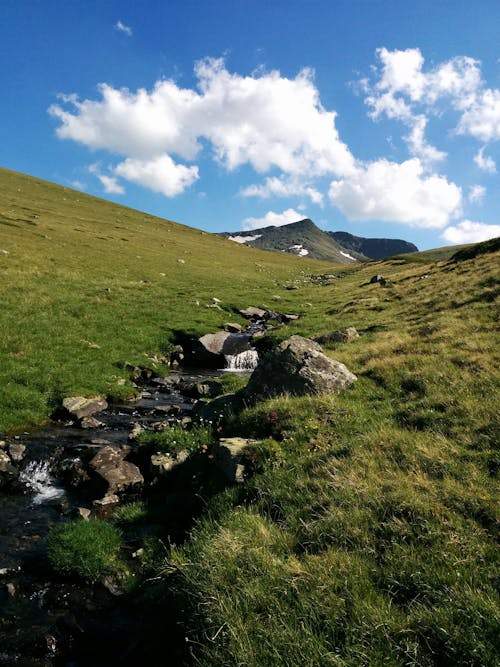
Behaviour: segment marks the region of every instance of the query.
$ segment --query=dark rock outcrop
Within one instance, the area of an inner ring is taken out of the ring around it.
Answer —
[[[336,232],[327,232],[334,240],[350,252],[356,252],[361,254],[370,259],[384,259],[392,256],[415,252],[419,252],[417,246],[412,243],[399,239],[371,238],[358,237],[347,232],[338,231]]]

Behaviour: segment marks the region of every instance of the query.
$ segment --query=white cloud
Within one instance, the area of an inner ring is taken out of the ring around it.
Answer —
[[[383,113],[393,118],[401,118],[413,114],[413,110],[418,104],[430,107],[443,98],[449,98],[456,109],[467,109],[476,99],[477,93],[482,85],[480,63],[475,59],[464,56],[457,56],[424,73],[424,57],[419,49],[396,50],[390,51],[382,47],[376,52],[381,64],[381,70],[376,70],[379,80],[372,86],[368,80],[363,80],[363,87],[369,94],[365,102],[372,107],[372,115],[376,117]]]
[[[73,181],[69,181],[69,185],[74,188],[79,190],[84,191],[86,190],[86,184],[79,180],[71,180]]]
[[[88,171],[92,174],[96,176],[103,186],[105,192],[109,194],[125,194],[125,190],[123,186],[119,184],[117,179],[114,175],[104,174],[102,172],[99,163],[95,163],[88,166]]]
[[[124,24],[123,24],[121,20],[118,20],[116,24],[113,25],[114,29],[125,34],[130,37],[131,37],[133,33],[132,28]]]
[[[251,197],[253,196],[265,199],[275,196],[291,197],[292,196],[305,196],[309,198],[313,204],[323,205],[323,195],[316,189],[304,183],[297,179],[286,179],[282,177],[268,177],[263,184],[255,184],[248,186],[241,191],[241,194],[246,197]]]
[[[430,165],[435,162],[441,161],[446,158],[446,153],[441,151],[429,144],[425,138],[425,130],[428,121],[425,116],[418,116],[412,120],[412,127],[410,132],[405,138],[408,144],[411,154],[420,158],[423,163]]]
[[[243,223],[243,231],[251,230],[269,226],[281,226],[302,220],[304,216],[291,208],[281,213],[277,213],[270,211],[264,216],[261,218],[250,217],[245,219]]]
[[[379,160],[360,167],[353,176],[332,182],[329,193],[331,201],[347,216],[352,220],[377,220],[400,223],[423,228],[440,228],[448,224],[450,220],[460,214],[461,206],[461,191],[459,187],[442,176],[436,175],[425,176],[423,166],[419,159],[413,158],[400,164],[383,160]]]
[[[479,149],[478,153],[474,157],[474,161],[477,166],[482,170],[489,173],[496,173],[496,164],[494,160],[489,156],[484,156],[484,151],[485,147],[484,146]]]
[[[483,200],[486,193],[486,187],[479,185],[473,185],[469,187],[468,201],[472,203],[478,203]]]
[[[150,160],[142,160],[129,158],[117,165],[114,171],[116,175],[169,197],[175,196],[181,193],[198,179],[198,166],[187,167],[181,164],[176,164],[167,154]]]
[[[382,64],[382,74],[376,88],[381,91],[388,91],[391,93],[399,92],[406,93],[411,100],[420,100],[423,95],[425,87],[425,78],[422,72],[422,68],[424,59],[419,49],[412,49],[388,51],[386,48],[377,49],[377,54]]]
[[[405,138],[411,154],[421,159],[423,163],[429,165],[446,157],[445,153],[430,145],[425,138],[425,130],[431,116],[441,115],[443,102],[448,111],[458,112],[458,122],[456,133],[469,134],[484,141],[500,138],[500,91],[484,89],[479,62],[471,57],[458,56],[439,64],[432,69],[424,72],[424,59],[419,49],[393,50],[382,48],[376,51],[381,67],[375,68],[376,78],[375,83],[362,79],[362,87],[366,94],[365,102],[370,108],[369,116],[376,121],[383,116],[401,121],[411,129]]]
[[[466,108],[460,120],[457,130],[459,134],[466,134],[472,136],[478,140],[486,142],[500,139],[500,90],[496,89],[486,89],[476,96]]]
[[[75,95],[61,96],[60,102],[49,107],[49,113],[61,123],[56,131],[58,138],[77,141],[92,149],[103,149],[123,156],[128,160],[152,161],[166,154],[188,161],[194,161],[202,149],[201,139],[207,141],[217,161],[230,171],[248,163],[260,174],[275,168],[294,177],[309,178],[325,174],[343,176],[354,172],[355,161],[347,146],[340,140],[335,125],[336,112],[323,109],[311,70],[304,69],[293,79],[285,78],[277,71],[261,72],[248,76],[230,73],[221,59],[206,59],[197,63],[195,70],[198,81],[198,89],[183,89],[171,80],[158,81],[151,91],[140,89],[134,92],[125,88],[117,89],[107,84],[99,85],[100,99],[80,101]],[[308,197],[318,197],[312,189]],[[141,182],[148,187],[144,177]]]
[[[465,220],[454,226],[447,227],[443,232],[441,236],[444,240],[452,244],[462,244],[479,242],[500,236],[500,225],[490,225],[469,220]]]
[[[106,193],[119,194],[124,194],[125,190],[123,186],[119,184],[116,178],[112,176],[104,175],[101,174],[97,176],[101,182],[103,186]]]

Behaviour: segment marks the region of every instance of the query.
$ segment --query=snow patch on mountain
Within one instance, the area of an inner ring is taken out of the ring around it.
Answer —
[[[300,256],[305,256],[309,254],[309,251],[301,245],[294,245],[289,247],[289,250],[299,255]]]
[[[261,234],[257,235],[251,236],[242,236],[240,235],[226,237],[230,240],[241,244],[251,242],[261,238]]]

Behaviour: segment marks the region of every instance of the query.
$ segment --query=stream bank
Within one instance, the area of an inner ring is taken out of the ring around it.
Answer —
[[[81,516],[110,516],[117,505],[99,504],[102,489],[92,484],[77,484],[74,479],[97,453],[110,448],[127,451],[127,457],[144,471],[144,484],[119,494],[123,503],[140,498],[151,506],[161,507],[161,512],[154,512],[140,529],[124,530],[126,556],[132,567],[137,567],[132,555],[149,536],[167,543],[182,541],[194,518],[201,510],[198,494],[200,481],[188,462],[161,480],[155,479],[130,436],[133,431],[160,429],[168,424],[188,422],[197,399],[182,393],[181,388],[192,394],[202,387],[217,383],[222,371],[210,370],[170,374],[166,379],[154,377],[140,387],[141,398],[133,403],[111,406],[94,416],[100,426],[83,429],[70,419],[36,431],[3,441],[2,450],[24,452],[18,464],[19,477],[0,488],[0,665],[35,667],[109,667],[113,665],[165,665],[165,652],[171,665],[182,664],[186,657],[186,646],[177,622],[176,602],[165,597],[160,601],[152,595],[147,581],[130,593],[121,591],[111,582],[101,582],[91,585],[72,577],[59,575],[49,565],[46,550],[46,535],[52,527]],[[228,482],[219,477],[213,491]],[[157,636],[159,614],[162,620],[161,636]]]

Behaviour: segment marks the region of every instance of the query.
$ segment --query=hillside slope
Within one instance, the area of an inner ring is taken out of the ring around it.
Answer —
[[[239,245],[201,231],[158,218],[31,177],[0,168],[0,430],[36,423],[48,415],[63,394],[103,392],[112,395],[129,392],[132,387],[118,384],[128,375],[115,364],[146,362],[144,354],[157,355],[168,348],[178,329],[200,334],[219,328],[226,320],[242,319],[232,311],[251,305],[271,305],[280,297],[283,310],[301,309],[292,292],[283,289],[285,284],[299,279],[305,273],[324,272],[324,267],[316,262],[286,254],[278,255]],[[213,307],[213,296],[221,300],[220,309]]]
[[[320,229],[308,218],[297,222],[279,226],[272,226],[245,232],[231,233],[224,233],[220,235],[252,247],[280,251],[321,260],[346,264],[351,264],[356,261],[366,259],[365,257],[356,252],[348,251],[326,233]]]
[[[206,512],[185,545],[174,548],[163,571],[165,590],[177,590],[185,604],[186,634],[199,666],[244,664],[253,667],[365,667],[375,665],[426,667],[496,667],[500,653],[500,599],[498,593],[498,513],[500,353],[498,345],[499,251],[489,242],[460,261],[445,262],[392,260],[362,265],[317,288],[307,315],[294,328],[308,337],[353,325],[361,336],[349,344],[333,343],[329,353],[356,374],[359,380],[338,396],[276,398],[242,410],[224,426],[228,434],[262,439],[260,446],[269,458],[244,485],[207,500]],[[388,278],[384,286],[369,281],[374,272]]]

